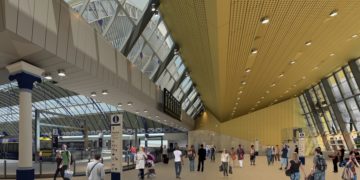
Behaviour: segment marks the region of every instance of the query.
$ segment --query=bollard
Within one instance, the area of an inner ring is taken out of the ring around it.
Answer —
[[[40,175],[42,175],[42,160],[39,161],[40,169]]]
[[[75,175],[76,171],[76,160],[74,160],[74,164],[73,175]]]
[[[7,176],[7,162],[8,161],[4,160],[4,177],[6,180]]]

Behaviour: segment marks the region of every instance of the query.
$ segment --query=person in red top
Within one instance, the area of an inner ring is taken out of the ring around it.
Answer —
[[[135,146],[131,146],[130,151],[132,155],[133,158],[132,159],[133,163],[135,160],[135,156],[137,152],[136,147]]]

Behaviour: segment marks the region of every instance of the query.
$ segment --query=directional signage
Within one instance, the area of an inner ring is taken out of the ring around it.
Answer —
[[[302,131],[300,134],[299,132],[299,148],[298,146],[299,150],[299,155],[300,157],[304,157],[305,155],[305,135]]]
[[[111,157],[112,161],[111,172],[112,173],[111,178],[112,180],[117,179],[115,180],[120,179],[120,174],[122,171],[122,130],[123,126],[122,125],[123,115],[121,114],[116,114],[111,116],[111,152],[112,156]]]

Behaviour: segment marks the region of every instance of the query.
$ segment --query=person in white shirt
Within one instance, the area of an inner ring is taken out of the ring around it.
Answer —
[[[136,166],[135,168],[139,170],[140,178],[143,179],[144,179],[144,174],[145,164],[147,157],[147,156],[144,151],[144,148],[142,147],[141,146],[135,157],[136,159]]]
[[[104,168],[104,163],[103,165],[100,161],[101,155],[97,154],[95,154],[94,159],[94,161],[88,163],[86,173],[87,178],[88,176],[88,180],[104,180],[105,175]]]
[[[226,149],[224,149],[221,155],[221,159],[223,170],[223,174],[224,176],[228,176],[228,169],[229,161],[230,157],[229,154]]]
[[[175,166],[176,178],[180,179],[180,175],[183,162],[182,156],[182,152],[180,151],[178,146],[176,146],[174,153],[173,151],[174,157]]]

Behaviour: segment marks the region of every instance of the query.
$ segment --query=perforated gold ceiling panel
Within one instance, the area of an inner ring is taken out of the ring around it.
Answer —
[[[294,1],[286,0],[279,1],[275,0],[161,0],[160,10],[176,42],[180,44],[182,56],[199,91],[207,109],[216,115],[222,122],[287,99],[299,93],[350,60],[360,56],[360,38],[352,35],[360,35],[360,1],[356,0],[339,1],[323,0],[298,0]],[[270,22],[266,24],[261,23],[262,17],[269,17]],[[329,16],[335,10],[339,12],[337,16]],[[259,51],[255,55],[250,52],[255,49]],[[309,46],[305,45],[306,42],[312,42]],[[295,61],[295,64],[290,64],[290,61]],[[250,68],[250,72],[245,71]]]

